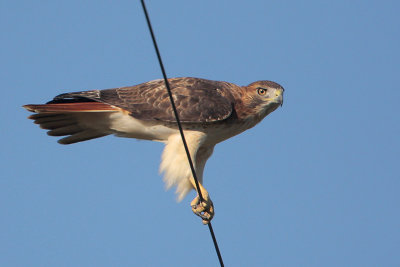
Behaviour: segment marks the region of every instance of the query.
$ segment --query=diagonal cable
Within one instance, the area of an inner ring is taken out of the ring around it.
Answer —
[[[197,191],[199,196],[200,202],[204,201],[200,188],[196,173],[194,167],[186,141],[182,127],[176,107],[173,98],[168,80],[164,66],[161,57],[155,37],[151,24],[150,20],[145,4],[144,0],[141,0],[141,2],[146,19],[156,53],[163,76],[168,93],[171,104],[177,123],[182,140],[187,156],[190,167],[196,186]],[[215,235],[210,221],[208,224],[209,229],[220,264],[223,267],[224,265]]]

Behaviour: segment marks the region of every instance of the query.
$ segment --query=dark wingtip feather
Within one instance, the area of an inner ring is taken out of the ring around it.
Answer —
[[[104,133],[93,130],[85,130],[63,138],[58,140],[57,142],[60,144],[66,145],[75,143],[85,141],[92,139],[103,137],[109,135]]]

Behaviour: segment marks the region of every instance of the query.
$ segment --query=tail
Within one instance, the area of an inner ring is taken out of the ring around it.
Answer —
[[[105,136],[113,133],[107,128],[109,115],[114,112],[118,112],[122,109],[100,102],[78,102],[74,103],[53,103],[37,105],[24,105],[23,107],[29,111],[36,113],[27,118],[34,120],[34,123],[39,124],[41,128],[49,130],[47,135],[54,136],[67,136],[57,141],[61,144],[70,144],[84,141]]]

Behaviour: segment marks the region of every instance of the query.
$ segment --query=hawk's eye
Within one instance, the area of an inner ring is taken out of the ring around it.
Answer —
[[[260,87],[257,88],[257,93],[261,96],[265,96],[267,92],[267,89]]]

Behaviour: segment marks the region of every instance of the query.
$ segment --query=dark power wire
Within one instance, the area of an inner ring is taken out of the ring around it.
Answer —
[[[202,196],[198,180],[190,154],[186,141],[182,127],[176,107],[173,98],[170,87],[165,70],[154,34],[144,0],[141,0],[141,2],[146,19],[153,43],[164,79],[173,111],[176,119],[179,130],[183,143],[191,170],[196,186],[199,197],[200,202],[203,202],[204,200],[203,196]],[[224,266],[223,260],[221,255],[215,235],[210,221],[208,225],[210,232],[220,264],[220,266]]]

